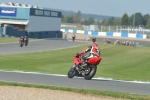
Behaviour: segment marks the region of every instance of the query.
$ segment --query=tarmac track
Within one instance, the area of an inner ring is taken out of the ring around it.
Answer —
[[[0,71],[0,80],[2,81],[15,82],[22,83],[35,84],[39,84],[53,86],[58,86],[76,88],[82,88],[99,90],[112,91],[129,93],[134,94],[139,94],[150,95],[150,83],[141,83],[127,82],[121,81],[107,80],[99,79],[85,80],[82,78],[75,78],[71,79],[67,78],[67,76],[52,75],[37,73],[30,73],[18,72],[14,72]],[[89,44],[89,42],[74,42],[70,41],[54,40],[38,40],[40,41],[35,41],[29,42],[29,46],[25,47],[19,47],[19,44],[17,43],[12,43],[0,44],[0,55],[5,54],[23,53],[28,52],[37,52],[50,50],[59,49],[76,46],[82,45]],[[100,38],[96,40],[99,42],[103,40],[103,38]],[[146,42],[142,42],[140,43],[146,44],[147,44]],[[109,39],[112,41],[115,39]],[[66,73],[67,75],[67,70]]]
[[[35,41],[29,41],[29,45],[27,46],[20,47],[18,42],[10,43],[8,43],[0,44],[0,55],[5,54],[15,54],[19,53],[34,52],[38,52],[52,50],[67,48],[72,47],[84,45],[90,43],[88,42],[71,42],[70,40],[70,42],[63,40],[37,40]]]
[[[102,40],[106,39],[105,40],[107,39],[111,41],[111,44],[115,44],[113,43],[117,40],[121,41],[119,42],[121,43],[125,41],[134,42],[134,43],[138,42],[140,44],[138,45],[145,46],[150,46],[150,39],[142,39],[130,38],[126,38],[112,37],[97,37],[97,42],[105,42]]]

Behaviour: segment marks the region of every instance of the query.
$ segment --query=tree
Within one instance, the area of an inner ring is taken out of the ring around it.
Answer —
[[[87,21],[87,25],[90,25],[95,23],[94,18],[90,17]]]
[[[67,20],[67,23],[74,23],[74,17],[73,16],[69,16]]]
[[[143,16],[143,25],[146,26],[149,18],[150,18],[149,14],[147,14]]]
[[[87,25],[87,19],[83,19],[85,20],[83,21],[82,22],[83,25]]]
[[[81,23],[81,11],[79,10],[74,19],[76,20],[73,20],[77,23]]]
[[[100,23],[100,25],[107,25],[107,21],[105,19],[101,21],[103,22]]]
[[[136,13],[135,16],[135,24],[136,26],[143,25],[143,17],[141,13]]]
[[[129,24],[129,18],[126,12],[122,17],[121,20],[121,25],[123,25],[128,26]]]
[[[72,12],[70,12],[70,15],[64,17],[63,21],[67,23],[74,23],[74,13]]]
[[[149,28],[150,30],[150,18],[148,18],[147,24],[147,28]]]
[[[129,25],[133,26],[134,14],[132,14],[129,18]]]
[[[110,17],[112,18],[109,18],[107,23],[109,24],[107,25],[114,25],[114,17]]]
[[[97,25],[101,24],[100,23],[100,19],[99,17],[95,23]]]
[[[129,21],[130,25],[135,25],[136,26],[143,25],[143,17],[141,13],[136,13],[131,16]]]
[[[114,20],[114,25],[121,25],[121,19],[119,18]]]
[[[69,16],[64,16],[62,21],[66,23],[67,23],[68,19]]]
[[[64,22],[63,19],[64,19],[64,15],[61,15],[61,21]]]
[[[74,23],[74,16],[72,15],[70,16],[64,16],[62,20],[62,22],[69,23]]]

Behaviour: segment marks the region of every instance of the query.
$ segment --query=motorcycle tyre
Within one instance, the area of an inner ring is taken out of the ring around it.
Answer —
[[[23,47],[23,44],[20,44],[20,47]]]
[[[84,79],[89,80],[91,80],[96,73],[97,69],[97,66],[93,65],[89,66],[91,67],[91,70],[89,74],[85,74],[84,77]]]
[[[26,42],[25,46],[29,45],[27,44]]]
[[[76,74],[76,70],[72,68],[68,71],[68,78],[73,78]],[[70,76],[70,72],[72,71],[72,74]]]

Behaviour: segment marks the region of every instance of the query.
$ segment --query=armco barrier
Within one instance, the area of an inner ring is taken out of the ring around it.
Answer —
[[[134,34],[136,33],[129,33],[121,32],[123,33],[117,32],[98,32],[88,31],[84,30],[86,31],[81,30],[77,30],[65,29],[61,29],[62,32],[69,33],[67,32],[71,33],[75,33],[86,34],[87,35],[88,34],[94,36],[105,36],[114,37],[112,36],[119,37],[124,37],[137,38],[146,39],[147,37],[147,35],[140,33]]]

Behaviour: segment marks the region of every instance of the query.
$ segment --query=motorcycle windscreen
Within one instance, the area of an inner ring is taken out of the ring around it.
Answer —
[[[94,65],[98,65],[102,59],[103,58],[90,58],[88,61],[88,63]]]

